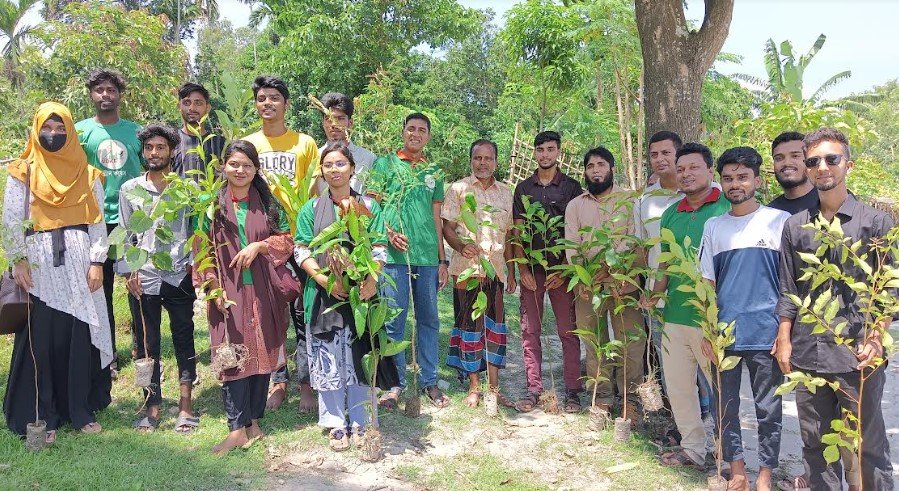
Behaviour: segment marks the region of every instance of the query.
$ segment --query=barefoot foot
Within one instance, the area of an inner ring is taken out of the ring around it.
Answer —
[[[248,441],[247,433],[245,428],[241,428],[241,429],[230,432],[228,436],[221,442],[213,447],[212,450],[213,454],[220,457],[226,454],[233,449],[241,447],[247,443]]]

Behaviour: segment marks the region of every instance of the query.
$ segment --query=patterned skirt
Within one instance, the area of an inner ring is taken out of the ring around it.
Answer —
[[[488,364],[502,368],[505,367],[507,340],[507,328],[504,317],[503,294],[504,285],[496,280],[482,281],[480,289],[467,290],[454,287],[454,301],[455,323],[451,333],[449,349],[446,362],[448,366],[455,368],[463,375],[485,371]],[[484,315],[476,319],[471,319],[477,297],[482,290],[486,294],[487,304]]]

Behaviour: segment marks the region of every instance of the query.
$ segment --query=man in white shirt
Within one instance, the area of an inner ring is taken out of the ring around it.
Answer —
[[[350,181],[351,188],[358,193],[363,193],[367,176],[376,157],[374,153],[353,143],[349,137],[353,124],[354,105],[350,97],[342,93],[330,92],[321,97],[320,101],[324,107],[330,111],[330,115],[323,115],[322,125],[328,141],[346,141],[355,162],[355,172]],[[318,181],[319,192],[323,192],[328,187],[320,177]]]

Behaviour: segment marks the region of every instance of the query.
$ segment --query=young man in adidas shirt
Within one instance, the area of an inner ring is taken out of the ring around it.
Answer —
[[[779,321],[775,309],[780,296],[778,264],[783,227],[790,215],[783,211],[760,205],[755,198],[756,190],[761,186],[760,167],[763,159],[753,148],[738,147],[725,150],[716,163],[725,197],[731,204],[731,211],[706,221],[700,249],[700,267],[703,277],[716,287],[720,322],[735,323],[735,343],[725,350],[725,355],[741,357],[736,367],[720,372],[721,388],[715,387],[720,397],[723,459],[730,463],[732,475],[728,489],[748,489],[740,426],[740,389],[743,367],[747,367],[753,392],[757,419],[759,473],[755,489],[770,490],[772,469],[778,466],[782,419],[781,397],[774,393],[783,380],[783,375],[771,351],[777,334]],[[712,361],[713,386],[718,385],[711,344],[705,339],[702,344],[702,352]]]
[[[243,138],[256,147],[263,171],[292,178],[297,185],[304,180],[308,169],[319,162],[319,150],[313,138],[308,135],[288,129],[285,122],[286,111],[289,106],[289,90],[282,80],[269,76],[259,76],[254,80],[253,90],[257,112],[262,122],[262,130]],[[291,306],[291,316],[297,338],[297,369],[300,386],[300,412],[314,412],[317,407],[317,401],[311,389],[306,351],[305,329],[302,319],[301,299]],[[286,365],[271,375],[272,386],[266,408],[273,410],[277,409],[286,401],[289,376]],[[274,195],[284,203],[285,197],[274,190]],[[299,275],[298,267],[294,266],[295,274]]]

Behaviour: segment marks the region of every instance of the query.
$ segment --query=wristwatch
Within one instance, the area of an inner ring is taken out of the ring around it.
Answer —
[[[444,259],[445,260],[440,260],[439,263],[440,265],[444,265],[448,266],[449,265],[449,261]]]

